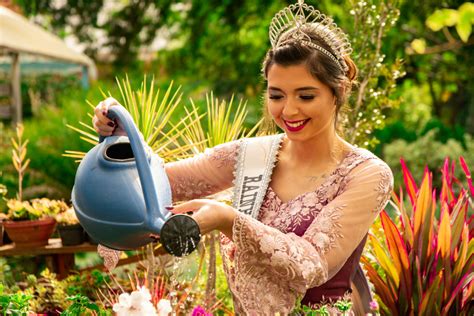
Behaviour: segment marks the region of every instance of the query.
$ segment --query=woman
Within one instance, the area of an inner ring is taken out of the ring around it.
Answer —
[[[203,234],[216,230],[222,231],[221,250],[228,282],[233,295],[236,314],[262,315],[289,314],[300,297],[302,304],[314,307],[320,304],[351,297],[351,282],[355,274],[369,228],[388,200],[392,187],[392,174],[388,166],[370,152],[347,143],[337,134],[337,120],[339,112],[350,92],[357,70],[349,56],[350,46],[344,33],[329,19],[310,6],[300,1],[279,12],[272,21],[270,32],[272,47],[268,52],[263,65],[263,73],[267,81],[266,102],[267,109],[277,126],[283,130],[284,134],[232,142],[208,150],[203,154],[190,159],[167,164],[166,169],[172,188],[174,201],[188,201],[169,209],[176,214],[191,211]],[[108,107],[119,103],[110,98],[98,104],[93,122],[97,131],[105,136],[117,133],[116,125],[106,117]],[[235,192],[233,206],[202,198],[233,186]],[[354,300],[353,313],[362,313],[357,296],[353,295]]]

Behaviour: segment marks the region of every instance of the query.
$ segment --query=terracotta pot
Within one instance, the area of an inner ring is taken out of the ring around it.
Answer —
[[[3,224],[3,222],[0,222],[0,246],[5,245],[13,243],[12,242],[5,230]]]
[[[61,238],[62,244],[62,245],[67,246],[78,245],[84,243],[85,239],[85,233],[83,228],[80,224],[70,225],[64,225],[58,224],[57,229]]]
[[[14,221],[7,221],[3,223],[3,225],[10,239],[14,242],[16,247],[30,247],[46,245],[48,244],[48,240],[52,234],[55,228],[56,222],[54,218],[46,218],[44,219],[36,220]]]

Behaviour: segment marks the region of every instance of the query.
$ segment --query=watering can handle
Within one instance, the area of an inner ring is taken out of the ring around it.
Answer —
[[[109,108],[107,116],[112,120],[117,118],[122,124],[129,139],[132,150],[135,157],[136,163],[146,205],[147,213],[147,222],[150,223],[156,222],[161,227],[166,219],[164,214],[160,211],[157,194],[154,183],[151,170],[139,132],[129,112],[122,106],[114,106]],[[161,221],[156,221],[157,217],[163,220]]]

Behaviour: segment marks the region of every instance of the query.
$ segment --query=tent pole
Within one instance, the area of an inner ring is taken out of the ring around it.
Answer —
[[[19,53],[13,53],[12,57],[11,80],[12,85],[13,115],[13,122],[15,125],[22,122],[22,112],[21,89],[20,68]]]
[[[82,65],[82,69],[81,84],[83,89],[88,89],[89,87],[89,81],[88,66],[84,65]]]

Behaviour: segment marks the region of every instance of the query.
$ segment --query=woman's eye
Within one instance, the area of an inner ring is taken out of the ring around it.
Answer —
[[[314,99],[314,95],[301,95],[300,98],[304,100],[312,100]]]
[[[270,94],[269,99],[275,100],[279,100],[283,98],[283,96],[279,95],[271,95]]]

